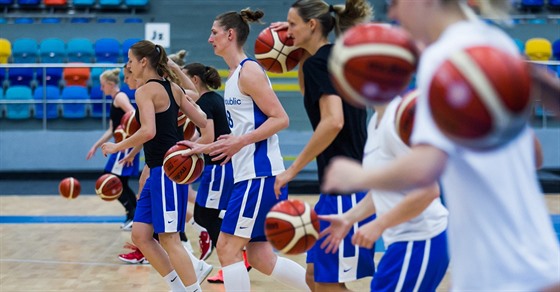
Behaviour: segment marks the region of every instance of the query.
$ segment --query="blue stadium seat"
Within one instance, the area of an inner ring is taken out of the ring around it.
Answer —
[[[99,0],[99,5],[103,7],[104,6],[117,6],[121,5],[122,0]]]
[[[20,5],[31,6],[37,6],[41,4],[41,1],[39,0],[18,0],[18,4]]]
[[[525,51],[525,44],[522,40],[515,38],[514,41],[516,44],[519,51],[521,55],[524,55]]]
[[[0,90],[3,90],[3,86],[2,86],[8,75],[7,70],[7,68],[0,68]]]
[[[17,17],[19,18],[15,18],[14,21],[15,24],[30,24],[34,23],[34,19],[29,17]]]
[[[61,98],[64,100],[75,101],[70,103],[63,103],[62,108],[62,117],[72,119],[79,119],[87,117],[86,105],[89,95],[86,87],[82,86],[67,86],[63,89]],[[79,102],[83,99],[83,103]]]
[[[560,61],[560,39],[557,39],[553,44],[553,55],[555,59]]]
[[[96,41],[94,47],[96,59],[96,63],[117,63],[120,55],[121,50],[119,40],[112,38],[101,38]]]
[[[124,40],[122,44],[122,51],[123,61],[124,63],[128,62],[128,49],[135,43],[141,40],[140,38],[130,38],[125,40]]]
[[[97,67],[93,67],[92,69],[91,67],[91,74],[90,76],[92,87],[100,86],[100,78],[101,74],[108,68]]]
[[[67,44],[67,48],[68,62],[74,62],[91,63],[94,55],[94,51],[92,42],[88,39],[84,38],[74,38],[69,40]]]
[[[43,18],[41,19],[41,23],[46,24],[57,24],[61,23],[61,19],[56,17],[46,17],[48,18]]]
[[[90,19],[89,18],[81,17],[77,17],[75,18],[71,18],[70,22],[73,23],[89,23],[90,21]]]
[[[91,90],[90,97],[91,101],[96,101],[98,102],[103,100],[103,93],[100,87],[101,86],[93,86]],[[101,103],[92,103],[91,112],[91,116],[97,118],[102,118],[103,116],[103,104]],[[107,96],[105,100],[110,102],[105,103],[105,116],[108,117],[109,115],[111,104],[111,97]]]
[[[125,5],[128,6],[134,6],[138,7],[147,6],[149,4],[149,0],[124,0]]]
[[[49,101],[56,100],[60,99],[60,89],[56,86],[49,85],[45,87],[39,86],[35,89],[33,97],[35,101]],[[58,103],[46,103],[46,118],[51,119],[58,118]],[[44,114],[43,113],[44,107],[43,103],[35,103],[34,108],[34,117],[37,119],[42,119]]]
[[[544,0],[521,0],[521,6],[522,8],[531,9],[541,9],[544,5]]]
[[[40,42],[39,49],[40,59],[42,63],[64,63],[66,56],[66,48],[65,44],[63,40],[58,38],[47,38]]]
[[[0,104],[0,118],[3,118],[4,116],[5,110],[5,106],[4,104]],[[0,89],[0,101],[1,101],[5,99],[4,92],[3,88],[1,86]]]
[[[103,17],[105,18],[101,18],[97,19],[97,23],[104,23],[113,24],[117,22],[115,18]]]
[[[63,76],[63,68],[46,68],[46,81],[45,79],[46,85],[48,85],[59,86]],[[37,68],[36,75],[36,79],[39,85],[43,85],[43,69],[45,68]]]
[[[0,6],[8,6],[13,4],[14,2],[14,0],[0,0]]]
[[[95,4],[95,0],[73,0],[72,2],[74,6],[94,6]]]
[[[32,97],[33,99],[31,88],[27,86],[10,86],[6,92],[5,99],[8,101],[20,100],[26,103],[15,103],[6,105],[6,118],[11,119],[27,119],[31,117],[30,105],[29,101],[32,101]]]
[[[0,24],[6,24],[8,22],[6,18],[2,17],[0,17]]]
[[[17,85],[30,86],[31,82],[34,78],[35,69],[33,68],[10,68],[8,72],[8,80],[11,86]]]
[[[560,9],[560,0],[549,0],[549,3],[548,4],[551,9]]]
[[[143,20],[140,18],[132,17],[134,18],[128,18],[124,19],[124,23],[143,23]]]
[[[26,38],[20,38],[15,40],[12,44],[12,58],[14,63],[36,63],[38,55],[38,45],[36,39]]]

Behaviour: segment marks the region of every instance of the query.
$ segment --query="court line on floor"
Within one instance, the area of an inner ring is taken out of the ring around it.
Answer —
[[[45,260],[41,260],[21,259],[0,259],[0,262],[22,263],[45,264],[67,264],[74,265],[97,266],[130,266],[128,265],[130,264],[109,263],[95,262],[75,262],[67,261]],[[143,266],[141,265],[130,265],[131,266]]]
[[[5,216],[0,216],[0,224],[37,224],[44,223],[48,224],[55,223],[67,223],[71,224],[80,223],[121,223],[125,220],[125,216],[93,216],[89,215],[85,216],[70,216],[50,215],[16,216],[7,215]]]

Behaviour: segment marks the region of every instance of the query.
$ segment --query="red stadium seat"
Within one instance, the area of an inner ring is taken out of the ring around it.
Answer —
[[[86,87],[90,78],[90,68],[68,67],[64,69],[63,75],[66,83],[66,86],[73,85],[83,86]]]

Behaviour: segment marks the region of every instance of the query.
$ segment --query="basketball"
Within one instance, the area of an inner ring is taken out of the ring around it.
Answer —
[[[191,140],[193,137],[196,130],[196,126],[194,124],[190,119],[186,118],[186,120],[183,126],[183,134],[184,140]]]
[[[407,32],[400,28],[384,25],[369,23],[357,25],[347,31],[335,42],[328,61],[328,69],[334,85],[341,97],[354,106],[367,106],[372,104],[385,103],[391,100],[405,90],[410,82],[416,69],[419,57],[419,51],[414,42]]]
[[[299,254],[308,251],[315,243],[319,236],[319,221],[315,212],[308,203],[294,199],[290,199],[277,203],[268,213],[265,220],[265,235],[274,248],[285,254]]]
[[[123,186],[119,178],[115,175],[107,173],[108,174],[104,174],[97,179],[95,189],[96,194],[102,199],[106,201],[111,201],[117,199],[121,195],[123,190]]]
[[[184,156],[182,154],[188,154],[191,150],[187,147],[183,145],[174,145],[166,152],[163,164],[163,167],[166,175],[173,181],[179,184],[190,184],[197,180],[201,175],[204,168],[204,160],[202,154],[195,154]]]
[[[69,199],[74,199],[79,196],[79,195],[81,191],[81,187],[80,182],[76,179],[72,177],[68,177],[61,180],[58,187],[59,191],[59,194],[63,197]]]
[[[413,129],[414,123],[414,119],[416,107],[416,102],[419,92],[416,88],[415,90],[411,91],[405,95],[400,103],[397,108],[395,116],[395,126],[397,133],[403,142],[409,146],[410,146],[410,139]]]
[[[114,135],[115,143],[119,143],[125,139],[126,137],[126,133],[122,125],[123,124],[119,125],[118,125],[113,134]]]
[[[177,120],[177,124],[179,128],[181,126],[184,125],[185,121],[186,121],[187,117],[183,112],[179,110]]]
[[[450,139],[463,146],[475,150],[488,150],[505,144],[510,141],[520,133],[526,125],[531,106],[530,99],[531,81],[528,65],[518,56],[487,46],[476,46],[464,49],[448,57],[436,71],[429,86],[429,106],[434,120],[439,129]]]
[[[287,36],[287,29],[284,30],[274,31],[269,28],[265,28],[257,37],[254,48],[255,58],[261,65],[267,71],[275,73],[285,73],[294,69],[297,65],[303,53],[303,49],[298,48],[293,45],[293,40]]]
[[[126,113],[125,113],[121,119],[121,124],[126,134],[126,136],[130,136],[134,134],[140,127],[140,125],[138,121],[137,121],[135,117],[135,112],[137,111],[130,111]]]

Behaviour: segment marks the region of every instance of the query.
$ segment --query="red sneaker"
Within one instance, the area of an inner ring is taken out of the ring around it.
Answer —
[[[118,257],[121,261],[132,264],[149,264],[148,260],[145,258],[143,254],[138,248],[135,247],[130,249],[134,250],[133,251],[129,253],[124,254],[120,254]]]
[[[207,280],[210,283],[224,283],[223,277],[223,273],[221,268],[216,275],[212,277],[208,277]]]
[[[211,254],[213,250],[212,245],[212,241],[207,231],[202,231],[199,236],[200,256],[200,260],[206,260]]]

